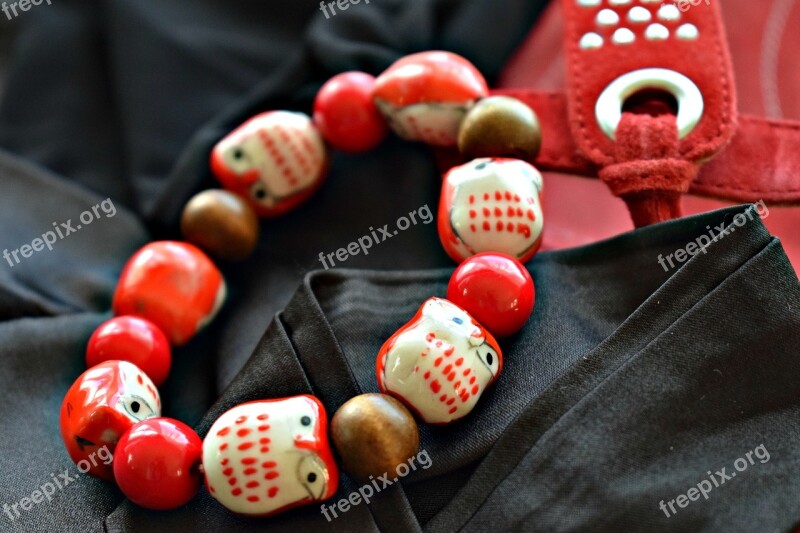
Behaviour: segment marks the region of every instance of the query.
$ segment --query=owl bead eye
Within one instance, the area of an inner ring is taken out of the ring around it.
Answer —
[[[267,195],[266,191],[262,188],[258,188],[254,190],[253,194],[255,198],[259,200],[263,200]]]
[[[310,426],[311,424],[311,418],[308,416],[303,416],[301,419],[301,424],[304,426]]]
[[[134,396],[132,397],[124,398],[121,403],[125,412],[137,421],[140,421],[155,416],[157,414],[153,408],[142,398],[138,396]]]

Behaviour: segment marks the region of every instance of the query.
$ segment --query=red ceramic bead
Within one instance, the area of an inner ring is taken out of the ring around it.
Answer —
[[[114,477],[120,489],[126,497],[141,507],[156,510],[169,510],[183,506],[193,498],[199,489],[202,479],[199,469],[202,452],[202,441],[192,428],[179,421],[168,418],[154,418],[137,423],[120,439],[115,452],[113,464]]]
[[[87,346],[86,355],[86,363],[89,368],[108,360],[122,360],[130,362],[139,367],[153,382],[158,388],[162,385],[168,376],[171,365],[171,350],[168,339],[160,329],[152,323],[144,319],[132,316],[121,316],[110,319],[99,326],[92,335]]]
[[[540,196],[543,187],[542,176],[535,167],[522,160],[505,158],[480,158],[453,168],[446,175],[443,181],[437,223],[440,240],[445,250],[455,261],[460,262],[477,253],[494,251],[509,254],[526,263],[538,250],[541,244],[544,222]]]
[[[394,63],[377,79],[373,96],[375,102],[395,132],[403,138],[440,146],[456,146],[459,128],[466,113],[478,99],[488,95],[488,87],[483,76],[467,59],[449,52],[431,51],[406,56]]]
[[[133,315],[144,318],[158,326],[167,336],[173,345],[179,346],[184,344],[212,319],[224,302],[226,291],[225,283],[220,272],[214,264],[199,248],[187,243],[168,241],[158,241],[144,246],[128,261],[121,275],[113,300],[113,310],[116,315]]]
[[[203,467],[209,493],[230,511],[241,515],[264,516],[275,514],[299,506],[329,499],[337,492],[339,473],[328,439],[327,417],[324,407],[316,397],[301,395],[295,397],[247,402],[234,407],[218,418],[211,427],[203,442]]]
[[[489,252],[475,255],[461,263],[450,278],[446,298],[465,310],[497,337],[506,337],[518,331],[524,326],[533,310],[535,299],[535,289],[533,281],[527,269],[517,260],[505,254]]]
[[[448,300],[433,297],[425,301],[411,321],[394,333],[381,347],[376,362],[377,379],[380,390],[397,398],[428,424],[447,424],[468,415],[476,405],[483,393],[500,375],[503,365],[502,352],[493,335],[464,310]]]
[[[372,94],[375,83],[375,77],[362,72],[347,72],[335,76],[325,83],[317,94],[314,104],[314,122],[327,142],[338,150],[354,153],[368,151],[380,144],[388,132],[387,126],[372,99]]]
[[[135,365],[126,361],[106,361],[84,372],[69,389],[62,403],[60,414],[60,428],[65,445],[70,456],[80,471],[109,480],[113,479],[111,457],[120,438],[133,424],[148,418],[160,416],[161,403],[157,389],[150,379]]]
[[[323,182],[328,168],[328,157],[324,139],[310,117],[302,113],[283,111],[270,111],[253,117],[221,140],[213,149],[210,162],[212,171],[225,188],[247,200],[259,216],[267,218],[281,215],[292,210],[310,198]]]

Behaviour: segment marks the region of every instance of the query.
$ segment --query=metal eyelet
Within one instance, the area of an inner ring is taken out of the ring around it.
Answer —
[[[702,118],[704,107],[704,102],[702,94],[696,84],[687,77],[675,71],[661,68],[648,68],[626,73],[609,84],[599,97],[596,103],[595,110],[596,119],[600,128],[610,140],[615,140],[615,133],[621,118],[623,105],[630,96],[644,89],[660,89],[668,92],[676,98],[678,104],[677,123],[679,140],[683,138],[695,128]]]

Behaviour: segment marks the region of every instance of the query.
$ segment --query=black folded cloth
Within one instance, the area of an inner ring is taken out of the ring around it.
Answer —
[[[106,521],[109,531],[166,529],[303,531],[316,529],[404,531],[575,530],[642,531],[696,530],[786,531],[796,518],[800,481],[796,449],[800,402],[797,392],[800,286],[779,242],[767,233],[754,206],[740,206],[646,228],[592,246],[540,254],[528,265],[537,287],[537,304],[531,320],[520,333],[502,342],[505,369],[469,417],[451,426],[421,426],[421,448],[430,456],[430,464],[377,494],[373,504],[355,506],[333,518],[316,504],[263,520],[235,518],[205,493],[181,510],[164,514],[145,511],[125,502]],[[353,395],[377,391],[374,359],[383,341],[408,320],[427,296],[444,296],[450,269],[400,272],[345,270],[311,272],[287,306],[270,324],[248,363],[199,424],[201,434],[228,408],[247,401],[305,393],[319,396],[330,414]],[[680,250],[718,226],[723,233],[678,270],[665,272],[657,257]],[[334,502],[358,490],[359,484],[345,477]]]

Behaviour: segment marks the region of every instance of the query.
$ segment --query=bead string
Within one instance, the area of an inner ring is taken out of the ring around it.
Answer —
[[[115,482],[129,499],[144,508],[164,510],[182,506],[194,497],[204,476],[209,493],[232,512],[261,517],[334,496],[339,476],[333,446],[346,473],[362,482],[392,471],[419,451],[419,431],[415,417],[429,424],[449,424],[470,414],[485,389],[502,373],[503,355],[495,337],[511,336],[524,326],[535,305],[534,282],[524,265],[539,249],[543,225],[541,174],[530,164],[541,145],[541,132],[535,112],[512,97],[490,97],[484,77],[469,61],[452,53],[436,51],[410,55],[397,61],[378,78],[359,72],[343,73],[326,82],[315,97],[313,117],[290,111],[271,111],[253,117],[220,141],[211,152],[210,166],[224,188],[203,191],[188,201],[180,221],[185,242],[163,241],[147,244],[127,262],[114,295],[113,318],[97,327],[86,348],[87,369],[68,390],[61,409],[61,431],[69,454],[76,464],[103,446],[114,451],[113,465],[96,464],[88,473]],[[322,185],[329,163],[327,146],[352,154],[369,150],[381,143],[390,128],[407,140],[425,142],[443,150],[457,147],[467,162],[451,169],[444,178],[437,226],[443,247],[459,265],[451,277],[446,299],[434,297],[424,302],[415,316],[384,343],[375,359],[379,393],[364,394],[348,400],[329,421],[321,401],[310,395],[250,402],[233,407],[216,420],[203,440],[183,422],[163,417],[157,387],[165,383],[171,364],[171,346],[182,346],[218,312],[226,297],[225,280],[206,252],[226,261],[249,257],[258,242],[259,220],[284,214],[304,202]]]

